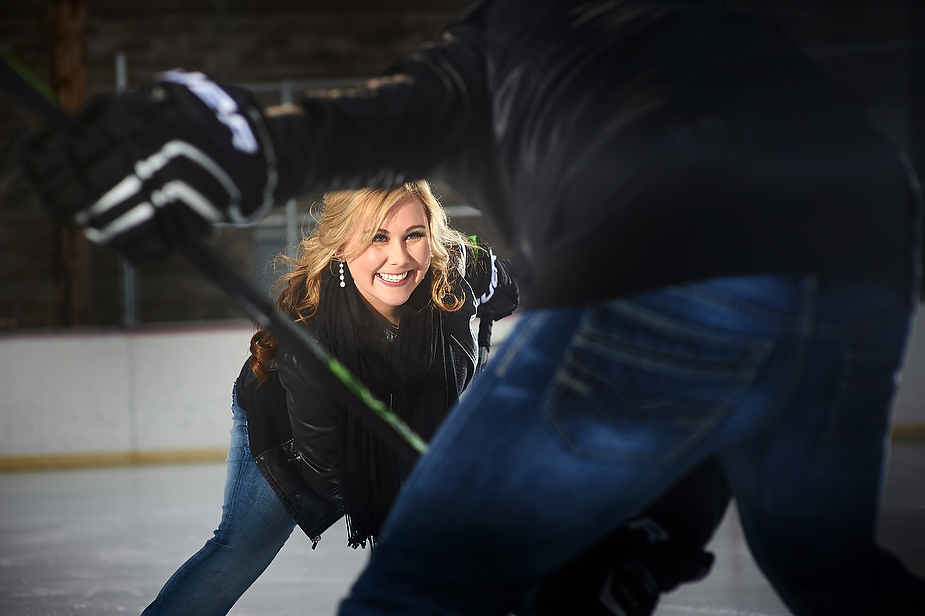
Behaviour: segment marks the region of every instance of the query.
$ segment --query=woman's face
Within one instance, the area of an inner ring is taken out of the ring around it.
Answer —
[[[430,265],[431,255],[429,227],[423,204],[416,197],[409,195],[390,208],[374,236],[371,244],[359,254],[346,262],[357,288],[362,296],[373,309],[394,324],[398,323],[401,307],[425,276]],[[360,237],[362,231],[356,231],[345,247],[348,255]]]

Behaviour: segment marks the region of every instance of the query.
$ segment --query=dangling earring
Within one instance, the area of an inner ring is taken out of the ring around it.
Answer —
[[[340,280],[339,284],[342,289],[346,286],[345,281],[344,269],[344,265],[343,261],[339,261],[339,278]]]

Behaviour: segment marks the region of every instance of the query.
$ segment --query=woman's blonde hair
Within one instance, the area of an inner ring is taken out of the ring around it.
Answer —
[[[431,297],[434,304],[442,310],[451,312],[459,309],[465,300],[454,293],[453,284],[464,266],[467,238],[449,225],[446,213],[425,180],[418,180],[390,189],[365,188],[326,193],[323,198],[323,209],[312,233],[300,240],[295,258],[281,255],[277,258],[293,267],[277,281],[275,288],[282,287],[276,304],[297,321],[303,321],[313,316],[321,300],[320,293],[322,280],[327,269],[333,276],[338,261],[346,261],[363,252],[371,243],[390,209],[410,195],[423,205],[429,228],[431,256]],[[267,376],[266,362],[276,355],[276,342],[265,329],[254,334],[251,343],[251,365],[261,383]],[[351,253],[344,253],[349,241],[359,228],[359,241],[351,243]]]

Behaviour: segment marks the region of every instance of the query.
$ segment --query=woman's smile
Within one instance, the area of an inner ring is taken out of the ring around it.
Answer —
[[[396,274],[378,273],[377,276],[383,283],[390,285],[398,285],[406,281],[411,272],[410,270],[400,274]]]

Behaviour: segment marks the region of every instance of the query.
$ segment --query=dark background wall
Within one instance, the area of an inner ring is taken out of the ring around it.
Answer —
[[[117,52],[125,52],[129,86],[145,82],[156,71],[177,67],[205,71],[223,80],[249,84],[363,77],[378,74],[394,60],[436,36],[446,22],[470,3],[459,0],[168,0],[90,0],[86,3],[86,98],[115,92]],[[774,18],[866,106],[872,120],[915,158],[920,168],[925,168],[925,35],[925,11],[920,0],[731,0],[729,4]],[[25,184],[16,178],[14,142],[31,121],[0,97],[0,261],[0,331],[64,326],[56,308],[54,251],[55,235]],[[138,272],[141,324],[239,318],[237,312],[177,257],[143,265]],[[0,40],[44,79],[52,80],[52,0],[5,0],[0,7]],[[77,326],[118,326],[120,318],[119,261],[110,251],[89,247],[88,268]],[[237,267],[256,280],[260,273],[255,261],[254,230],[219,229],[214,241]],[[477,217],[454,220],[464,230],[490,234]],[[447,206],[463,203],[450,187],[439,186]],[[305,214],[316,195],[299,202],[298,211]],[[266,93],[266,103],[277,102],[277,94]],[[54,0],[78,5],[85,0]]]

